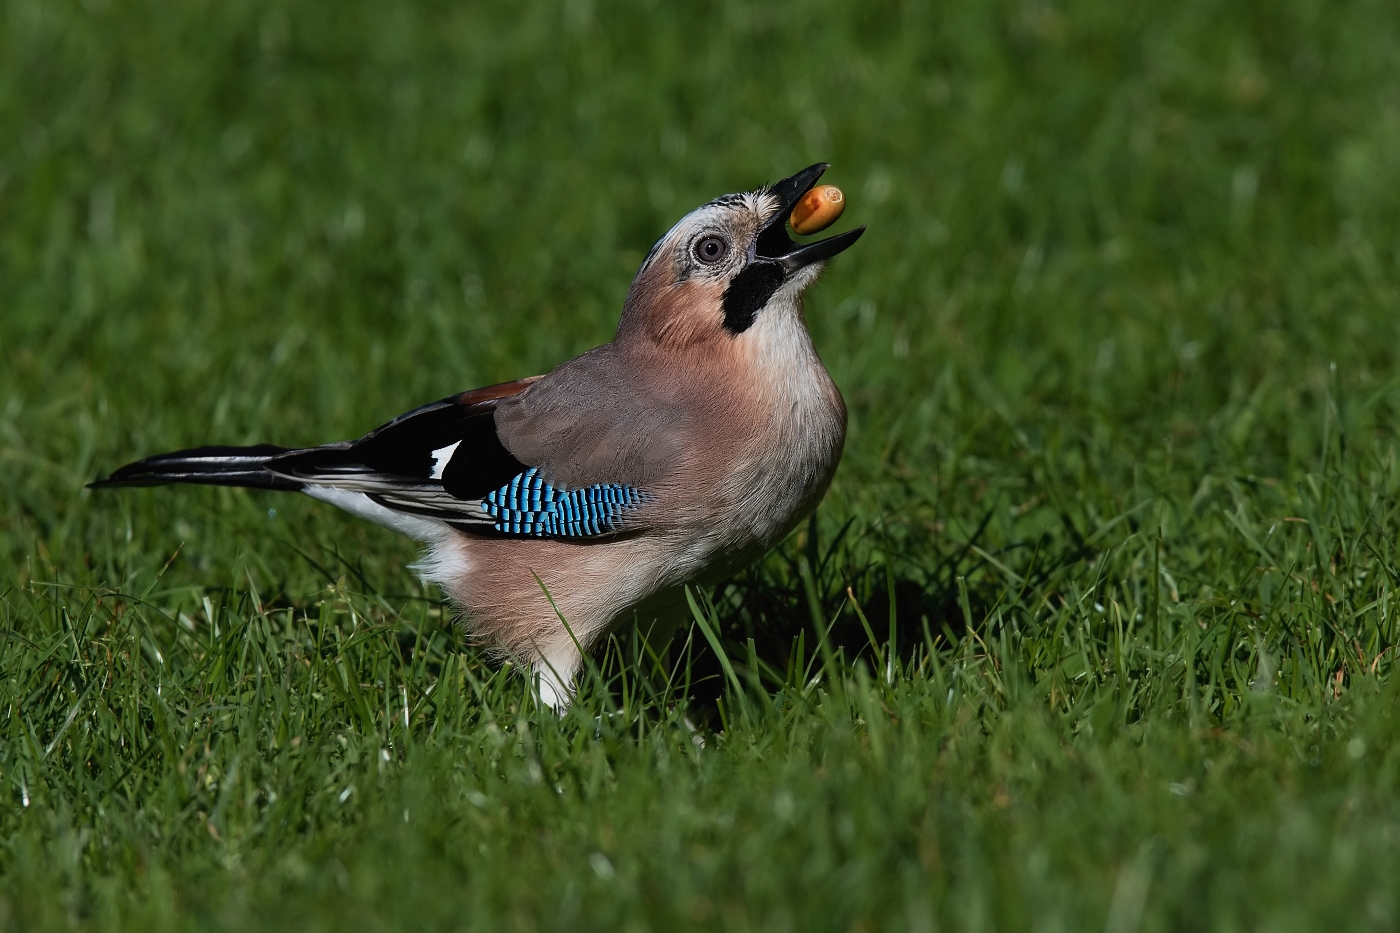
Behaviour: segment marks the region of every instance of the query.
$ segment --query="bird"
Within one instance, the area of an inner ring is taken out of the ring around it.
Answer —
[[[687,586],[713,586],[753,563],[814,512],[834,477],[845,443],[847,411],[842,397],[815,349],[804,318],[803,295],[829,260],[859,240],[865,226],[812,242],[796,242],[785,229],[792,208],[829,167],[821,162],[768,186],[715,198],[687,214],[656,242],[643,261],[626,295],[614,339],[543,374],[467,391],[416,408],[354,440],[303,448],[206,446],[160,454],[122,466],[92,488],[190,483],[300,492],[415,539],[426,546],[415,572],[442,589],[472,639],[526,670],[538,698],[562,714],[572,702],[587,651],[621,626],[636,624],[647,641],[663,648],[685,616]]]

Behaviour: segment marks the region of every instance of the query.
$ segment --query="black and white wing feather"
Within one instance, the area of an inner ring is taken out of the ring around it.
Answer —
[[[491,529],[491,517],[480,505],[485,496],[528,469],[503,446],[496,434],[493,414],[498,400],[525,389],[530,379],[460,394],[414,409],[351,443],[289,451],[267,460],[268,471],[308,486],[329,487],[362,493],[386,508],[463,527]]]

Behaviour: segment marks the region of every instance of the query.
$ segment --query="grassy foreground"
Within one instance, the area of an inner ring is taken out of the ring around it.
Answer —
[[[345,929],[1216,930],[1395,929],[1400,848],[1400,462],[1400,6],[1385,2],[855,4],[439,3],[7,0],[0,9],[0,929]],[[652,240],[701,200],[778,177],[822,158],[870,234],[836,262],[807,304],[814,337],[852,409],[848,455],[819,517],[751,573],[695,600],[697,623],[661,665],[619,638],[563,721],[533,708],[522,680],[470,648],[410,571],[412,544],[301,498],[193,488],[92,495],[83,483],[136,456],[204,442],[306,444],[355,435],[422,400],[546,369],[609,337],[628,281]]]

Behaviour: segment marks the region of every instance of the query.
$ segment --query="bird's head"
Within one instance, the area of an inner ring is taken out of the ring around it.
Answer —
[[[817,278],[825,261],[851,246],[864,232],[864,226],[810,243],[795,243],[786,232],[787,219],[795,203],[815,185],[828,166],[821,162],[763,189],[718,197],[685,216],[655,244],[639,270],[627,298],[619,328],[619,339],[640,336],[673,347],[704,341],[739,339],[766,315],[799,314],[801,292]]]

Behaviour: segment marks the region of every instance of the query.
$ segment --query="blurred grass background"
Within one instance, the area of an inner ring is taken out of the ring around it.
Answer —
[[[384,3],[6,0],[0,32],[0,928],[1108,930],[1394,928],[1400,828],[1395,665],[1400,406],[1400,7],[1377,2],[1105,3]],[[700,600],[700,614],[723,638],[732,678],[695,627],[668,678],[618,643],[565,721],[533,711],[521,680],[461,644],[437,598],[406,571],[414,545],[307,500],[203,488],[89,494],[83,484],[133,457],[204,442],[306,444],[353,436],[414,405],[468,387],[540,372],[610,337],[630,277],[655,237],[702,200],[778,178],[820,159],[869,233],[809,295],[809,326],[852,411],[847,457],[817,520],[757,568]]]

